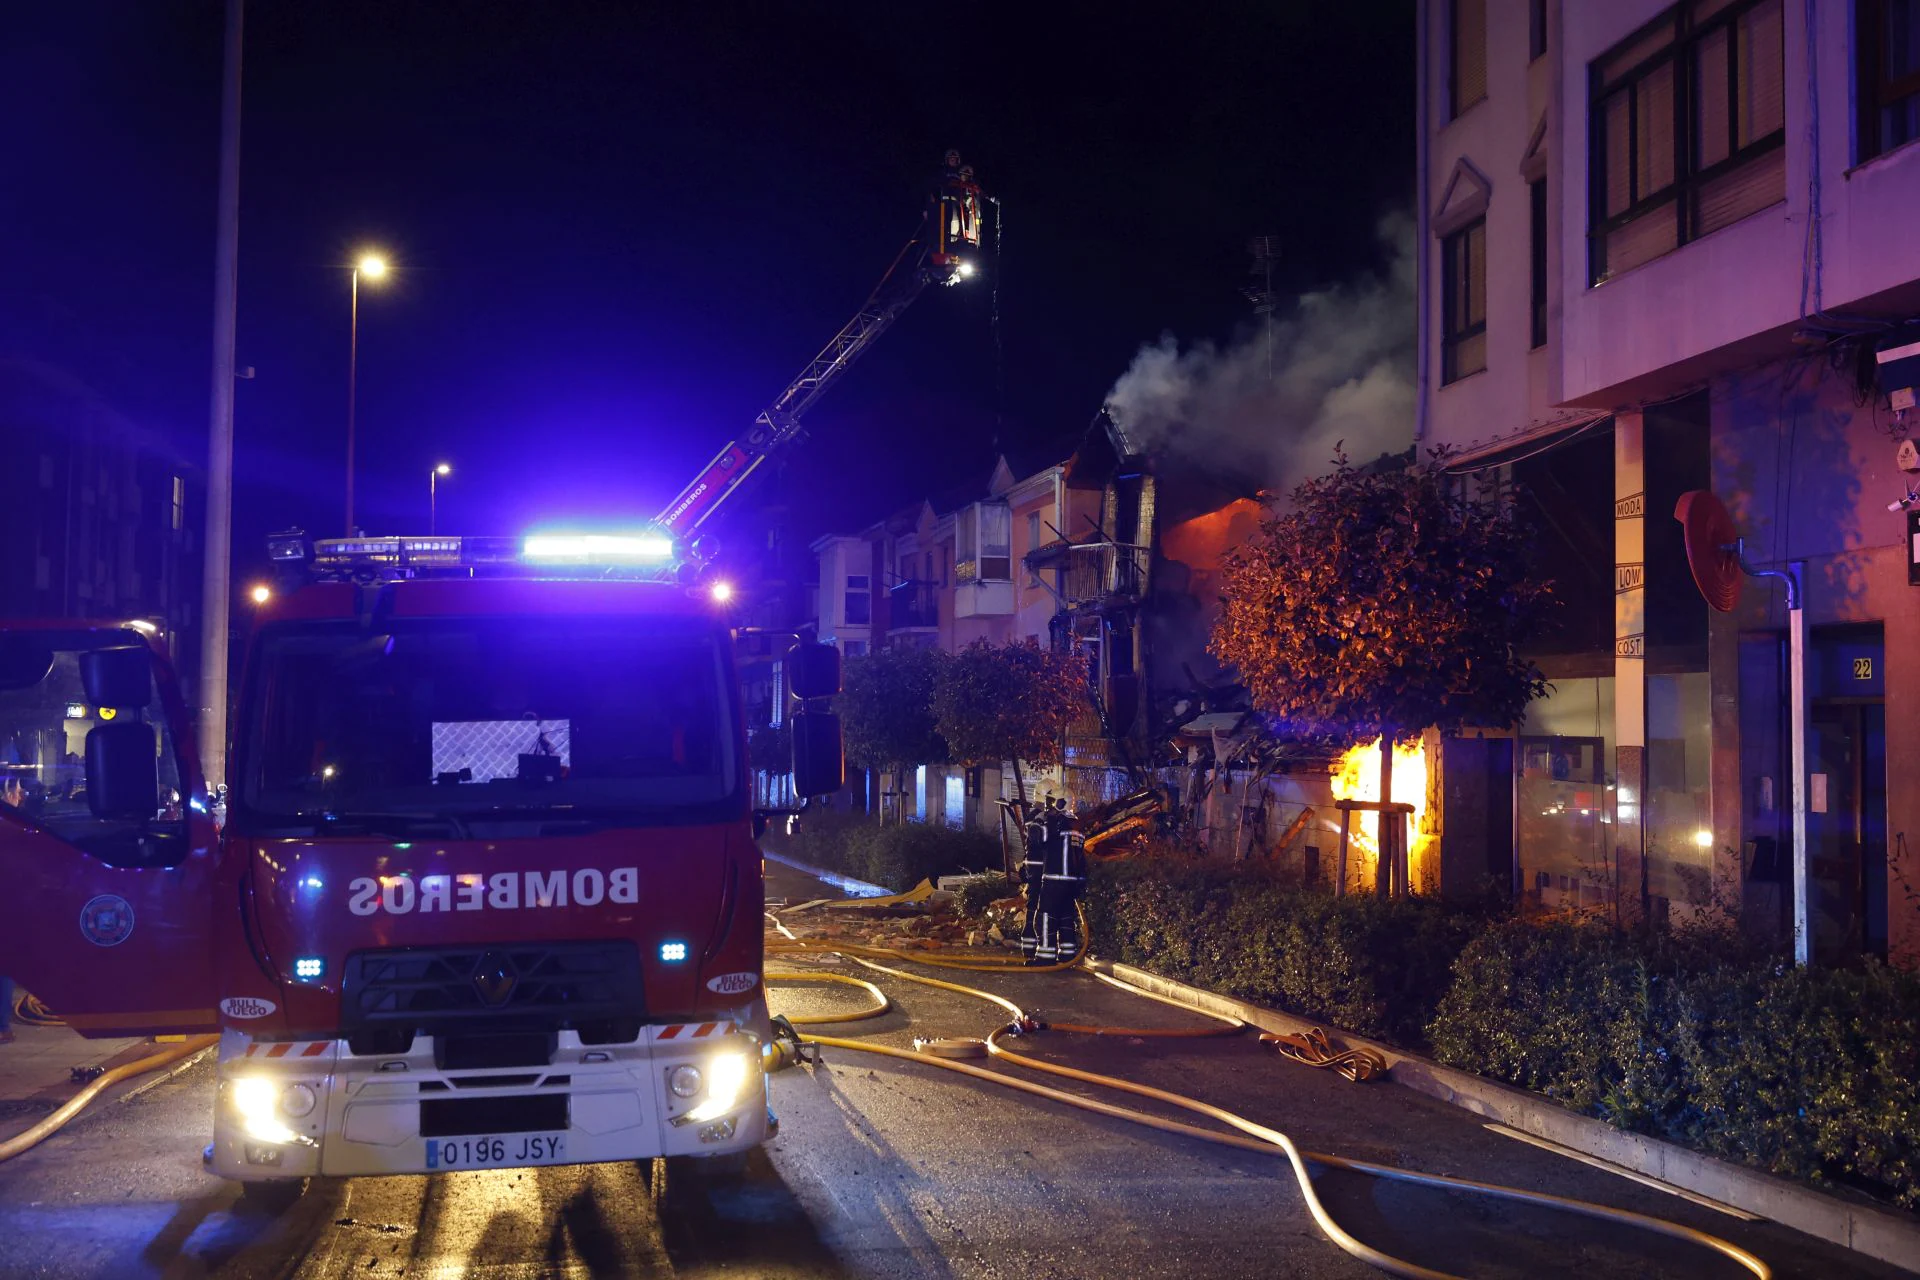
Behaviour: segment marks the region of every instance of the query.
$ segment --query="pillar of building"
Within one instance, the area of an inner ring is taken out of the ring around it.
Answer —
[[[1647,733],[1646,626],[1646,526],[1647,516],[1644,416],[1638,411],[1616,414],[1613,433],[1615,456],[1615,515],[1614,705],[1615,717],[1613,889],[1618,920],[1630,924],[1644,921],[1647,901],[1647,868],[1644,814]]]

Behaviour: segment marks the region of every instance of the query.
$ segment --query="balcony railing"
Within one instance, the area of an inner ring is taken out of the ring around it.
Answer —
[[[889,597],[888,626],[890,631],[918,628],[935,628],[939,626],[938,598],[932,584],[921,582],[904,582],[890,588]]]
[[[1139,597],[1145,592],[1150,551],[1144,547],[1109,544],[1083,544],[1066,548],[1067,556],[1063,577],[1062,595],[1069,605],[1091,602],[1114,596]]]

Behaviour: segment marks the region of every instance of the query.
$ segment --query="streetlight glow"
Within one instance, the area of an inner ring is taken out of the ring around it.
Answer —
[[[436,465],[435,469],[435,474],[439,476],[445,476],[450,474],[451,470],[450,464],[443,462]]]
[[[272,593],[271,588],[264,584],[253,586],[249,593],[251,599],[257,605],[264,604],[271,599]]]
[[[356,269],[360,275],[370,280],[378,280],[384,278],[388,270],[387,260],[379,253],[369,253],[361,255],[356,264]]]

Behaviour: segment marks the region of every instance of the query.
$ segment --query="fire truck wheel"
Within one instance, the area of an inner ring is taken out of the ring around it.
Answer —
[[[308,1181],[302,1178],[244,1182],[235,1209],[236,1213],[247,1216],[260,1217],[277,1216],[291,1208],[303,1195]]]

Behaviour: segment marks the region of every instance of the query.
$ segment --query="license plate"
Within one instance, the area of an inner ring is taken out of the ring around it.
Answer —
[[[555,1164],[565,1160],[565,1134],[514,1134],[512,1135],[427,1139],[425,1146],[425,1167],[431,1171],[464,1169],[509,1168]]]

